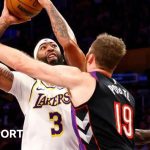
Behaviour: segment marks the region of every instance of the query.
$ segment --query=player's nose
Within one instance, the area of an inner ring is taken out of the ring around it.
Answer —
[[[53,52],[54,50],[54,48],[50,45],[47,46],[47,51],[49,52]]]
[[[46,54],[47,55],[48,55],[52,53],[55,53],[56,55],[55,49],[51,47],[49,47],[48,49],[47,47]]]

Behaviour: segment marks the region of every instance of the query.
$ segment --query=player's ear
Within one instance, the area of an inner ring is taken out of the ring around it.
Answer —
[[[90,64],[95,60],[95,58],[94,54],[90,53],[86,55],[86,61],[89,65]]]

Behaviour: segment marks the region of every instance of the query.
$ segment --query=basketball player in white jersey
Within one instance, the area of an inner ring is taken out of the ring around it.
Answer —
[[[50,150],[48,149],[57,150],[77,150],[82,149],[76,128],[74,114],[74,110],[71,105],[70,95],[67,89],[34,79],[22,73],[18,72],[12,72],[8,69],[2,66],[0,68],[0,88],[5,91],[11,93],[16,97],[23,112],[25,116],[23,131],[22,146],[22,150]],[[51,15],[50,19],[54,19],[56,17],[63,21],[61,24],[57,24],[57,20],[53,20],[52,25],[55,24],[54,27],[61,29],[55,35],[65,51],[65,55],[67,59],[70,64],[78,66],[82,69],[82,65],[80,66],[80,60],[81,56],[82,52],[78,51],[74,52],[74,55],[77,55],[76,60],[69,58],[73,56],[69,50],[72,46],[76,45],[76,40],[74,39],[74,35],[72,31],[61,15],[59,13],[52,3],[48,3],[50,4],[45,7],[51,7],[50,10],[52,9],[55,14]],[[60,49],[56,42],[50,39],[43,39],[36,45],[34,53],[34,57],[39,60],[43,61],[48,64],[55,65],[62,64],[63,61]],[[0,18],[0,31],[1,35],[6,30],[9,25],[19,23],[21,22],[14,17],[15,16],[10,15],[5,5],[4,6],[2,15]],[[62,32],[66,34],[65,36],[62,36]],[[67,28],[63,29],[64,25]],[[84,58],[81,59],[82,61]]]

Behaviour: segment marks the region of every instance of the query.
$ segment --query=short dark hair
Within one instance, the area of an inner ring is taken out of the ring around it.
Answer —
[[[120,39],[114,36],[110,35],[106,33],[105,33],[97,36],[96,40],[92,43],[90,53],[93,53],[95,56],[96,60],[96,64],[106,70],[112,72],[116,67],[120,61],[122,57],[126,54],[126,48],[125,44],[122,39]]]

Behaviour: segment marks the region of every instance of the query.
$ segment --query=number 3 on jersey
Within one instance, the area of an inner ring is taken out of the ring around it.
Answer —
[[[50,114],[49,112],[50,121],[53,121],[54,125],[54,128],[51,128],[51,134],[53,137],[60,136],[61,135],[63,131],[62,118],[60,113],[56,112],[51,112]]]
[[[121,103],[115,102],[114,103],[114,108],[116,123],[116,127],[119,134],[122,135],[124,130],[125,135],[130,139],[132,139],[134,135],[133,124],[133,113],[132,108],[128,105],[127,104],[121,105]]]

